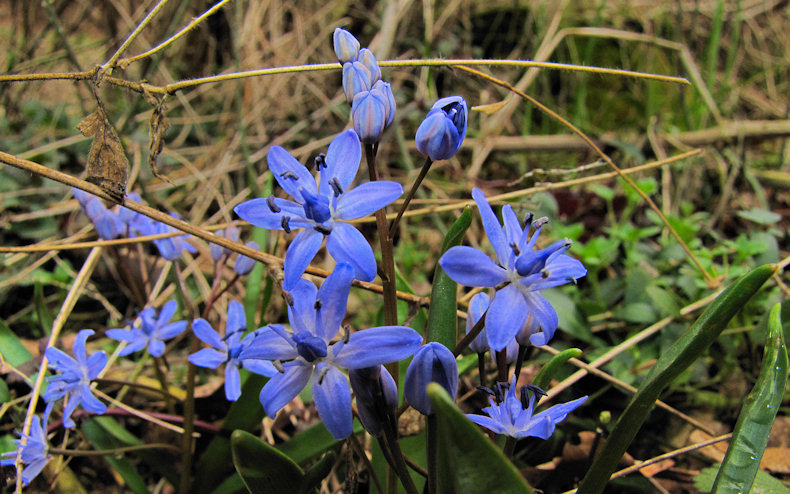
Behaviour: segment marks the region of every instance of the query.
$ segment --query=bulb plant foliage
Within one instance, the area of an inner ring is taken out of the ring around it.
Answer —
[[[114,365],[128,370],[124,360],[135,360],[138,373],[154,362],[165,391],[169,377],[186,363],[173,351],[191,340],[190,372],[177,375],[223,382],[225,400],[242,404],[252,373],[266,380],[258,392],[259,405],[271,421],[298,398],[313,403],[319,419],[335,440],[351,440],[355,418],[378,441],[385,459],[409,493],[417,492],[399,444],[398,407],[410,407],[427,416],[429,430],[442,412],[434,407],[427,388],[434,381],[454,400],[461,387],[457,354],[435,340],[425,327],[410,327],[411,317],[399,324],[363,323],[346,317],[353,285],[375,282],[380,273],[385,284],[388,251],[371,240],[370,229],[354,222],[395,204],[404,192],[403,184],[389,180],[369,180],[357,172],[363,157],[375,166],[375,151],[396,117],[396,96],[371,50],[362,46],[350,32],[337,27],[332,36],[350,123],[348,130],[336,129],[327,150],[306,167],[284,148],[273,144],[266,157],[267,169],[279,187],[269,196],[246,200],[232,208],[238,218],[258,228],[280,232],[286,245],[280,287],[287,317],[256,328],[247,326],[257,308],[226,294],[227,285],[255,271],[256,260],[238,254],[226,274],[225,265],[233,255],[229,249],[214,245],[200,251],[189,236],[177,235],[153,240],[161,259],[158,266],[178,261],[186,251],[216,269],[210,297],[150,302],[127,327],[107,330],[101,346],[113,354]],[[542,242],[541,234],[548,220],[529,215],[521,221],[510,204],[503,207],[501,222],[480,188],[470,189],[494,256],[465,244],[449,248],[438,262],[445,274],[460,285],[490,289],[471,298],[466,321],[466,333],[483,326],[468,348],[498,365],[498,376],[506,375],[524,347],[547,345],[558,329],[559,316],[542,291],[579,280],[587,273],[583,263],[568,253],[571,241]],[[46,427],[51,414],[69,429],[79,425],[71,416],[81,406],[80,419],[106,413],[109,408],[93,394],[98,381],[107,370],[108,357],[103,349],[89,354],[85,344],[94,331],[81,330],[76,337],[70,354],[51,346],[44,353],[54,374],[48,377],[43,399],[48,404],[43,416],[35,415],[13,450],[2,454],[2,465],[21,464],[24,485],[30,484],[52,457]],[[518,374],[488,388],[489,406],[465,416],[474,423],[491,432],[515,438],[532,437],[548,439],[557,427],[586,397],[535,411],[540,389],[531,385],[517,387]],[[415,137],[416,149],[430,161],[453,159],[461,149],[470,122],[469,106],[461,95],[438,98],[417,128],[402,129]],[[102,239],[173,233],[173,229],[123,207],[109,207],[92,195],[74,188],[74,196]],[[323,245],[333,262],[320,262],[330,272],[322,282],[307,274]],[[235,224],[216,233],[238,243],[250,229]],[[429,486],[437,470],[429,452]],[[143,203],[140,195],[130,193],[125,200]],[[249,240],[245,245],[260,251],[263,246]],[[378,242],[392,242],[392,236],[383,235]],[[205,309],[201,318],[195,313],[196,306]],[[228,311],[216,310],[220,299]]]

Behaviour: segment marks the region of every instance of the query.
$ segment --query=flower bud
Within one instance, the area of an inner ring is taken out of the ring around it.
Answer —
[[[140,214],[125,207],[121,206],[119,209],[118,215],[120,220],[127,225],[131,224],[137,217]],[[139,194],[135,192],[130,192],[132,193],[127,194],[123,202],[131,201],[140,204],[143,202]]]
[[[342,28],[336,27],[333,34],[333,40],[334,50],[340,62],[341,63],[352,62],[357,60],[359,56],[360,44],[358,40],[348,31]]]
[[[415,138],[418,150],[433,160],[448,159],[456,154],[465,136],[467,124],[467,105],[461,96],[452,96],[443,98],[437,101],[419,127]]]
[[[387,119],[385,127],[388,127],[393,122],[396,110],[396,104],[393,92],[392,91],[390,83],[379,79],[373,86],[371,90],[381,94],[382,98],[387,104]]]
[[[472,297],[469,303],[467,315],[466,333],[468,334],[474,326],[477,323],[488,308],[490,301],[488,294],[481,292]],[[483,353],[489,350],[485,328],[485,325],[483,329],[469,345],[469,348],[476,353]]]
[[[92,196],[87,200],[85,207],[85,212],[92,222],[99,237],[105,240],[113,239],[119,236],[124,230],[124,226],[114,211],[108,209],[104,206],[99,198]]]
[[[217,244],[212,243],[210,246],[210,256],[216,261],[220,259],[224,255],[229,255],[231,251],[228,249]],[[218,235],[233,241],[238,241],[239,237],[239,230],[235,226],[231,225],[224,229],[217,232]]]
[[[358,414],[364,428],[373,436],[378,436],[388,420],[393,420],[394,425],[395,410],[398,404],[398,393],[396,385],[392,377],[384,367],[380,365],[375,367],[349,370],[349,375],[351,386],[356,397]]]
[[[352,119],[354,128],[362,143],[371,143],[378,142],[387,124],[389,103],[386,97],[382,91],[377,90],[375,91],[365,91],[357,94],[354,98],[352,106]]]
[[[241,276],[245,276],[249,274],[255,266],[256,260],[241,254],[239,254],[234,265],[234,269],[237,274]],[[257,250],[261,250],[259,246],[256,242],[251,241],[246,244],[247,247]]]
[[[365,65],[358,61],[348,62],[343,64],[342,83],[343,87],[348,103],[351,104],[356,94],[365,91],[369,91],[372,86],[370,70]]]
[[[458,385],[458,372],[456,358],[449,349],[437,342],[432,342],[425,345],[416,352],[406,374],[404,385],[404,395],[408,403],[421,413],[427,415],[433,413],[427,393],[427,385],[431,382],[436,382],[446,390],[451,397],[455,397]]]
[[[368,48],[364,48],[359,51],[358,61],[367,68],[370,74],[370,78],[371,86],[381,79],[381,71],[376,59],[372,52]]]

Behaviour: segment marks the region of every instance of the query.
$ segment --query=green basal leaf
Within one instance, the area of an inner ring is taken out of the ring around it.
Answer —
[[[25,347],[16,335],[7,325],[4,321],[0,320],[0,353],[7,362],[13,366],[17,367],[27,362],[32,358],[32,354]]]
[[[438,263],[436,265],[431,296],[431,302],[428,314],[428,320],[426,328],[426,341],[436,341],[450,349],[454,348],[457,340],[457,284],[446,275],[446,274]],[[459,244],[471,223],[472,218],[471,207],[466,207],[460,216],[451,227],[443,242],[441,255],[451,247]]]
[[[776,303],[769,316],[769,332],[759,377],[752,390],[747,397],[737,421],[732,439],[713,486],[712,493],[741,493],[750,491],[759,467],[761,459],[766,447],[773,423],[783,399],[788,375],[788,356],[782,333],[780,313],[780,305]]]
[[[775,271],[774,265],[765,265],[757,268],[736,281],[719,295],[687,331],[669,348],[664,352],[648,374],[629,404],[618,420],[608,439],[579,486],[578,494],[601,494],[618,462],[636,435],[663,390],[706,351],[733,317],[760,288]]]
[[[779,480],[765,472],[758,470],[750,493],[755,494],[790,494],[790,490]],[[710,493],[721,464],[716,464],[704,469],[694,478],[694,487],[702,493]]]
[[[532,384],[542,389],[547,389],[560,367],[572,358],[577,358],[582,355],[582,350],[575,348],[569,348],[553,356],[551,360],[543,366],[534,379]]]
[[[127,458],[114,455],[106,455],[101,457],[123,480],[122,487],[138,494],[148,494],[149,491],[144,480],[137,471],[133,463]],[[126,444],[120,442],[105,430],[95,418],[85,422],[82,426],[81,430],[92,445],[99,450],[107,450],[125,446]]]
[[[297,492],[304,478],[304,472],[291,458],[246,431],[236,430],[231,434],[231,447],[233,455],[233,463],[249,492],[255,494]]]
[[[434,382],[428,385],[428,395],[436,415],[438,427],[438,445],[437,462],[438,492],[466,494],[474,493],[505,494],[532,493],[533,491],[509,460],[480,431],[458,408],[442,387]]]

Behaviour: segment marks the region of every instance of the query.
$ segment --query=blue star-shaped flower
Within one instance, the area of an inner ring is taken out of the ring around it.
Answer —
[[[170,301],[164,305],[158,317],[154,308],[148,306],[139,314],[142,321],[141,328],[133,327],[129,329],[111,329],[106,332],[107,337],[120,341],[125,342],[129,344],[119,352],[119,356],[125,356],[147,347],[150,354],[155,357],[162,357],[165,347],[164,340],[170,339],[181,333],[186,327],[187,321],[179,321],[168,324],[178,308],[176,301]]]
[[[0,454],[0,466],[14,466],[17,456],[21,456],[22,463],[26,465],[22,472],[22,481],[26,487],[41,471],[51,458],[48,452],[49,446],[46,432],[48,417],[53,405],[48,405],[45,410],[43,417],[34,416],[31,423],[29,434],[25,435],[20,434],[20,439],[13,442],[18,446],[15,451]]]
[[[225,390],[226,398],[231,401],[237,400],[241,394],[241,385],[239,369],[244,368],[256,373],[269,377],[276,375],[277,371],[271,362],[259,359],[241,358],[241,354],[244,348],[251,344],[258,333],[251,333],[242,338],[246,326],[243,306],[239,302],[231,301],[228,307],[226,327],[226,333],[224,337],[212,328],[206,320],[200,318],[193,320],[193,331],[198,338],[214,348],[204,348],[189,356],[189,361],[195,365],[208,368],[217,368],[220,364],[225,363]]]
[[[483,251],[467,246],[456,246],[449,249],[438,262],[452,280],[468,286],[492,287],[507,284],[496,291],[487,314],[486,329],[489,344],[492,349],[500,351],[507,346],[524,326],[529,324],[532,331],[528,340],[535,346],[546,345],[552,337],[558,325],[557,313],[545,297],[540,294],[540,290],[565,284],[585,275],[586,269],[581,262],[565,254],[571,241],[563,240],[554,243],[545,249],[533,251],[545,220],[534,221],[535,233],[530,237],[531,216],[527,218],[526,224],[523,229],[510,204],[503,207],[504,230],[482,192],[475,188],[472,194],[479,210],[485,231],[496,253],[497,261],[492,261]]]
[[[241,352],[241,357],[289,362],[282,364],[282,371],[270,379],[260,392],[260,400],[268,416],[275,417],[277,412],[300,392],[311,378],[313,396],[319,414],[328,430],[338,439],[347,437],[352,431],[351,393],[347,377],[339,369],[359,369],[397,361],[412,355],[420,346],[422,338],[414,329],[402,326],[389,326],[372,328],[356,332],[334,341],[345,315],[350,286],[354,278],[354,270],[350,264],[340,263],[318,290],[312,283],[302,278],[290,292],[288,312],[291,331],[274,324],[257,337],[253,343]]]
[[[540,413],[533,415],[535,394],[542,391],[535,387],[527,386],[521,388],[521,398],[516,395],[516,377],[514,376],[508,387],[505,397],[497,403],[493,397],[489,397],[490,406],[481,410],[490,416],[466,414],[470,420],[497,433],[517,438],[528,437],[538,437],[545,440],[549,438],[555,430],[556,424],[565,419],[568,414],[583,403],[587,398],[586,396],[567,403],[555,405]],[[526,394],[530,395],[527,403]],[[499,384],[503,386],[508,386],[504,383]]]
[[[376,263],[372,249],[363,235],[353,226],[343,221],[360,218],[376,211],[389,204],[402,194],[402,185],[391,181],[370,181],[350,189],[358,169],[361,157],[360,139],[352,129],[338,135],[331,143],[325,159],[315,160],[321,177],[316,181],[307,169],[281,147],[273,145],[267,157],[269,168],[280,185],[294,200],[273,197],[254,199],[238,205],[233,209],[241,218],[258,227],[289,232],[293,229],[304,228],[293,240],[287,250],[284,263],[284,290],[290,290],[295,287],[305,270],[320,248],[325,236],[329,254],[339,263],[347,263],[353,266],[356,279],[372,281],[376,274]]]
[[[107,364],[107,355],[102,351],[98,351],[87,357],[85,344],[88,337],[94,334],[94,330],[82,329],[76,336],[73,347],[74,358],[54,347],[48,347],[45,352],[50,367],[61,373],[48,378],[48,387],[42,398],[48,403],[67,397],[66,404],[63,413],[63,423],[65,428],[73,428],[75,424],[70,417],[73,411],[81,404],[85,409],[97,414],[104,414],[107,407],[93,395],[90,389],[90,382],[97,377]]]

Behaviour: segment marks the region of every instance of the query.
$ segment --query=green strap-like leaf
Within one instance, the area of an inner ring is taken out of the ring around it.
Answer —
[[[304,474],[301,468],[286,455],[246,431],[236,430],[231,434],[231,445],[234,465],[250,493],[257,494],[297,492],[304,479]]]
[[[788,373],[788,356],[782,333],[779,303],[770,312],[768,325],[769,331],[759,377],[751,392],[747,397],[737,421],[732,439],[713,486],[712,493],[745,493],[750,491],[759,467],[761,459],[767,444],[772,425],[783,399]]]
[[[562,365],[572,358],[577,358],[582,355],[582,350],[575,348],[569,348],[555,355],[547,364],[543,366],[534,379],[532,384],[542,389],[546,389],[550,384],[552,379]]]
[[[775,270],[775,266],[765,265],[753,270],[742,277],[721,293],[695,322],[659,359],[653,367],[619,419],[609,438],[582,481],[578,490],[578,494],[600,494],[603,490],[618,462],[630,444],[654,405],[660,394],[672,381],[702,355],[715,340],[734,315],[759,289]]]
[[[426,333],[427,341],[436,341],[450,349],[454,348],[457,338],[457,301],[456,297],[457,285],[443,270],[437,262],[435,269]],[[441,254],[451,247],[459,244],[471,223],[472,216],[471,207],[467,207],[451,227],[444,239]]]
[[[442,387],[436,383],[429,383],[428,388],[428,395],[435,413],[438,426],[438,492],[444,494],[474,494],[478,493],[491,494],[516,494],[533,492],[518,471],[499,449],[494,446],[480,431],[458,408]]]

